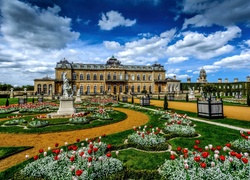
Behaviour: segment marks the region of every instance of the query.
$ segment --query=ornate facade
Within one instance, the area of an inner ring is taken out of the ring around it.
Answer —
[[[71,63],[64,59],[57,63],[55,69],[55,79],[47,80],[49,79],[34,79],[34,86],[36,94],[48,94],[51,92],[56,95],[61,95],[63,91],[63,73],[66,73],[67,77],[72,88],[75,94],[79,90],[81,95],[86,94],[96,94],[111,93],[109,94],[127,93],[140,94],[143,90],[149,93],[166,93],[167,86],[165,76],[165,70],[163,66],[157,63],[150,66],[132,65],[123,65],[120,61],[113,57],[112,57],[104,64],[95,64]]]

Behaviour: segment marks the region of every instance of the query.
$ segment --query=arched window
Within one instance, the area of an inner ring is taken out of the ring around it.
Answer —
[[[94,92],[96,95],[97,91],[97,87],[98,86],[94,85]]]
[[[140,75],[138,73],[137,77],[137,81],[140,81]]]
[[[158,78],[158,80],[161,80],[161,75],[159,73]]]
[[[80,80],[84,80],[84,78],[83,74],[80,74]]]
[[[121,84],[119,87],[119,92],[122,93],[122,89],[123,89]]]
[[[49,95],[53,93],[52,90],[52,84],[49,84],[49,92],[48,93]]]
[[[103,80],[103,74],[100,74],[100,80]]]
[[[134,92],[134,85],[132,85],[131,90],[133,94]]]
[[[97,75],[95,73],[93,77],[95,81],[96,79],[97,81]]]
[[[101,84],[100,89],[100,93],[103,93],[104,89],[103,91],[103,86]]]
[[[116,73],[114,73],[113,78],[113,80],[116,80]]]
[[[82,84],[80,87],[80,94],[82,95],[84,91],[83,86]]]
[[[123,78],[123,75],[121,73],[120,75],[120,80],[124,79]]]
[[[144,85],[143,88],[143,90],[146,90],[146,85]]]
[[[41,94],[41,84],[38,84],[37,87],[37,93],[40,94]]]
[[[77,73],[73,73],[72,78],[72,80],[76,80],[77,75],[75,74]]]
[[[146,79],[146,75],[143,75],[143,81],[147,80]]]
[[[140,93],[140,85],[138,85],[137,90],[138,93]]]
[[[151,75],[148,75],[148,80],[151,81]]]
[[[134,82],[135,79],[133,73],[131,77]]]
[[[127,84],[125,87],[125,92],[128,93],[129,87]]]
[[[90,80],[90,74],[87,74],[87,80]]]
[[[43,94],[47,94],[47,85],[45,83],[43,86]]]
[[[152,93],[152,86],[150,84],[149,89],[149,93]]]
[[[108,81],[109,80],[111,80],[111,75],[109,73],[107,76]]]
[[[88,84],[87,89],[87,94],[90,94],[90,86]]]

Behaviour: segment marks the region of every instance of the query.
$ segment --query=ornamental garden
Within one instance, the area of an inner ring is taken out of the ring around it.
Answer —
[[[47,118],[46,114],[57,111],[59,107],[58,102],[54,101],[28,103],[21,105],[12,104],[0,107],[0,134],[27,135],[40,135],[45,134],[51,137],[47,147],[40,147],[35,154],[25,153],[35,147],[18,144],[14,146],[0,147],[0,163],[21,152],[25,154],[20,161],[21,163],[1,171],[0,179],[37,180],[66,179],[64,180],[99,179],[167,179],[171,180],[188,179],[250,179],[250,160],[249,156],[250,150],[250,131],[238,130],[206,123],[210,121],[218,121],[227,125],[232,125],[246,129],[250,129],[250,122],[231,119],[210,120],[196,121],[197,114],[193,113],[153,106],[143,107],[135,103],[123,103],[107,96],[101,98],[93,97],[75,105],[77,112],[68,117],[60,118]],[[75,133],[80,131],[79,136],[72,142],[68,142],[65,136],[65,143],[60,143],[52,136],[64,132]],[[118,124],[132,118],[132,122],[140,122],[145,116],[147,120],[139,125],[126,129]],[[84,137],[85,130],[100,135],[95,137]],[[107,131],[99,129],[107,127]]]

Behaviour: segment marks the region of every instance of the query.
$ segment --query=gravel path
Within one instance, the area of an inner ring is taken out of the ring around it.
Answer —
[[[25,159],[25,155],[27,154],[32,157],[38,154],[39,149],[43,148],[45,151],[49,147],[54,148],[54,143],[59,143],[59,146],[67,142],[70,144],[75,143],[77,138],[84,140],[87,138],[93,138],[98,137],[104,134],[108,135],[109,134],[117,133],[123,131],[131,129],[135,126],[140,126],[147,123],[149,120],[148,116],[143,113],[136,111],[128,109],[120,108],[113,108],[116,110],[126,113],[128,117],[126,120],[116,123],[99,127],[82,130],[78,130],[74,131],[53,133],[39,134],[0,134],[0,146],[34,146],[34,148],[27,150],[17,154],[13,155],[2,160],[0,160],[0,172],[13,166],[24,161]]]

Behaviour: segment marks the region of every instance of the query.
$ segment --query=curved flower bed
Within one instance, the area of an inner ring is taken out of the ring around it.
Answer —
[[[84,117],[73,117],[75,118],[70,118],[69,121],[69,123],[76,124],[85,124],[90,122],[90,120],[88,118]]]
[[[168,125],[167,123],[167,125],[163,130],[164,133],[172,133],[176,134],[180,136],[195,136],[196,134],[196,132],[194,128],[186,125],[176,124]]]
[[[230,149],[230,144],[228,144],[223,149],[221,146],[213,147],[212,145],[206,146],[203,151],[203,148],[199,148],[198,143],[194,146],[196,150],[192,152],[185,148],[178,147],[178,151],[182,153],[179,157],[176,157],[173,152],[170,157],[170,160],[166,160],[164,164],[160,167],[159,171],[160,175],[162,175],[164,179],[172,180],[197,179],[212,179],[216,180],[241,179],[250,179],[250,170],[249,157],[248,153],[238,153]]]
[[[34,161],[25,166],[25,168],[21,170],[21,174],[25,176],[32,177],[50,179],[72,179],[83,180],[88,179],[90,180],[104,177],[122,170],[123,169],[122,162],[116,158],[110,157],[112,156],[110,152],[105,153],[112,146],[104,144],[101,141],[97,142],[91,142],[85,146],[81,147],[74,145],[68,146],[67,149],[53,149],[51,154],[50,152],[47,153],[42,149],[38,151],[42,154],[40,159],[40,156],[35,156]]]
[[[131,142],[137,144],[141,146],[156,146],[160,144],[162,144],[166,142],[165,138],[159,135],[160,129],[158,128],[148,128],[147,126],[143,126],[145,127],[141,130],[141,127],[136,128],[135,126],[134,129],[136,132],[128,136],[128,142]]]
[[[250,131],[249,131],[245,133],[242,131],[240,131],[241,137],[243,138],[239,139],[238,139],[232,142],[231,143],[234,148],[244,151],[250,152]]]
[[[42,120],[44,121],[42,121],[38,120],[34,120],[28,123],[28,127],[37,128],[46,126],[50,123],[47,121]]]
[[[28,122],[24,119],[14,119],[12,120],[7,121],[3,124],[6,125],[17,125],[25,123],[26,123]]]

